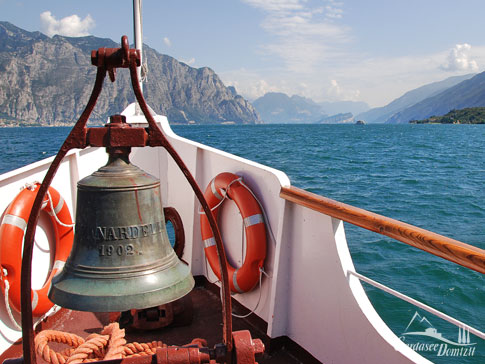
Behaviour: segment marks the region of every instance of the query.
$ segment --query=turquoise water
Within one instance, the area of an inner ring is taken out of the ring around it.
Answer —
[[[174,131],[180,135],[270,166],[286,172],[295,186],[430,230],[485,249],[485,150],[482,146],[485,139],[485,126],[477,125],[302,125],[203,126],[173,126]],[[485,327],[485,276],[380,235],[346,224],[346,234],[357,271],[459,319],[483,331]],[[16,168],[55,153],[70,129],[66,128],[0,128],[0,173]],[[442,336],[455,342],[458,338],[458,328],[405,302],[364,284],[373,305],[392,330],[401,337],[416,312],[425,317]],[[420,352],[436,363],[485,363],[485,342],[471,334],[471,343],[476,343],[472,357],[439,355],[436,351]],[[422,332],[427,326],[415,322],[410,327]],[[420,338],[421,343],[443,343],[437,339]],[[407,336],[406,342],[418,343]]]

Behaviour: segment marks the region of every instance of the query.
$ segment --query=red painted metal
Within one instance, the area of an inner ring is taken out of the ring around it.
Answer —
[[[156,356],[157,364],[191,364],[210,363],[210,358],[209,353],[204,353],[199,350],[199,348],[193,347],[184,348],[176,347],[169,347],[167,348],[161,348],[157,349]]]
[[[43,199],[63,159],[69,150],[76,148],[82,149],[91,146],[114,148],[128,148],[134,146],[163,146],[172,157],[187,179],[198,199],[213,231],[222,272],[222,284],[223,340],[227,354],[225,362],[231,362],[232,342],[232,323],[230,293],[225,252],[220,234],[215,220],[199,186],[181,158],[160,130],[149,111],[141,91],[136,70],[140,63],[140,56],[139,51],[129,48],[127,36],[122,36],[122,48],[102,48],[92,52],[92,62],[97,68],[96,79],[93,90],[87,105],[81,116],[64,142],[49,168],[40,187],[32,208],[25,235],[21,276],[22,284],[21,288],[22,330],[24,362],[28,364],[36,364],[36,358],[34,348],[34,339],[32,309],[30,300],[31,284],[31,266],[35,229],[38,220]],[[86,128],[86,124],[100,94],[106,73],[108,73],[111,81],[115,81],[116,68],[130,68],[132,86],[137,100],[149,124],[149,129],[132,128],[123,123],[122,117],[114,116],[114,124],[98,129]]]
[[[259,339],[252,339],[250,332],[246,330],[233,332],[233,337],[234,351],[236,359],[236,364],[255,364],[255,355],[262,354],[264,351],[264,346],[263,342]]]
[[[166,207],[162,210],[164,211],[165,222],[166,224],[169,220],[172,225],[175,233],[175,243],[173,248],[180,260],[182,258],[185,246],[185,236],[183,224],[182,220],[179,214],[175,208],[171,207]]]
[[[196,338],[190,344],[183,346],[173,346],[157,348],[155,355],[137,355],[121,359],[104,360],[92,363],[115,364],[197,364],[209,363],[213,364],[226,362],[227,354],[226,350],[217,345],[212,349],[206,347],[207,343],[204,339]],[[252,339],[249,331],[245,330],[233,332],[234,348],[234,358],[236,364],[258,364],[255,360],[255,356],[264,353],[264,345],[260,339]],[[24,364],[28,362],[24,358],[6,359],[3,364]]]
[[[146,130],[142,128],[132,128],[131,125],[126,123],[126,117],[121,115],[114,115],[110,117],[110,123],[104,127],[98,128],[87,128],[85,144],[95,147],[143,147],[147,145],[148,139],[148,134]]]

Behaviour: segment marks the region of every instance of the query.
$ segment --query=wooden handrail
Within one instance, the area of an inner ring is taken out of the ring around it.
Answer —
[[[458,264],[478,272],[485,274],[485,250],[429,231],[418,227],[349,205],[294,187],[282,187],[280,193],[280,197],[284,199],[363,228],[387,236]]]

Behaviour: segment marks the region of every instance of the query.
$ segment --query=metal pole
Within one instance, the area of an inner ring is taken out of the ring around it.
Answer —
[[[134,29],[135,49],[140,50],[140,65],[137,69],[137,73],[141,91],[143,91],[143,87],[141,75],[141,65],[143,64],[142,41],[142,0],[133,0],[133,7],[134,25]]]

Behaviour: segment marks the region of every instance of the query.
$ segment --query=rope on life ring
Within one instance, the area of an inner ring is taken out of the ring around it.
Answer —
[[[21,269],[23,244],[24,236],[31,210],[40,185],[39,183],[27,184],[13,200],[4,212],[0,227],[0,262],[1,270],[0,274],[3,284],[1,288],[8,301],[7,311],[11,307],[19,313],[21,309]],[[52,267],[42,288],[31,291],[33,316],[38,317],[42,316],[52,308],[53,304],[48,298],[47,294],[50,287],[52,278],[63,268],[64,264],[70,253],[74,236],[72,219],[67,205],[57,190],[50,186],[42,205],[42,210],[48,213],[54,229],[55,241],[54,247],[55,253]]]
[[[219,209],[226,196],[235,202],[242,216],[245,230],[247,246],[244,261],[240,268],[235,268],[231,264],[227,263],[230,286],[231,291],[235,293],[243,293],[252,290],[258,283],[266,255],[266,231],[263,214],[259,204],[247,186],[242,181],[242,177],[229,172],[225,172],[218,175],[210,182],[205,191],[204,196],[207,201],[217,222],[219,213]],[[207,259],[212,270],[220,280],[221,275],[217,252],[214,237],[207,218],[205,214],[201,214],[200,219],[202,239],[205,247],[204,249]]]

